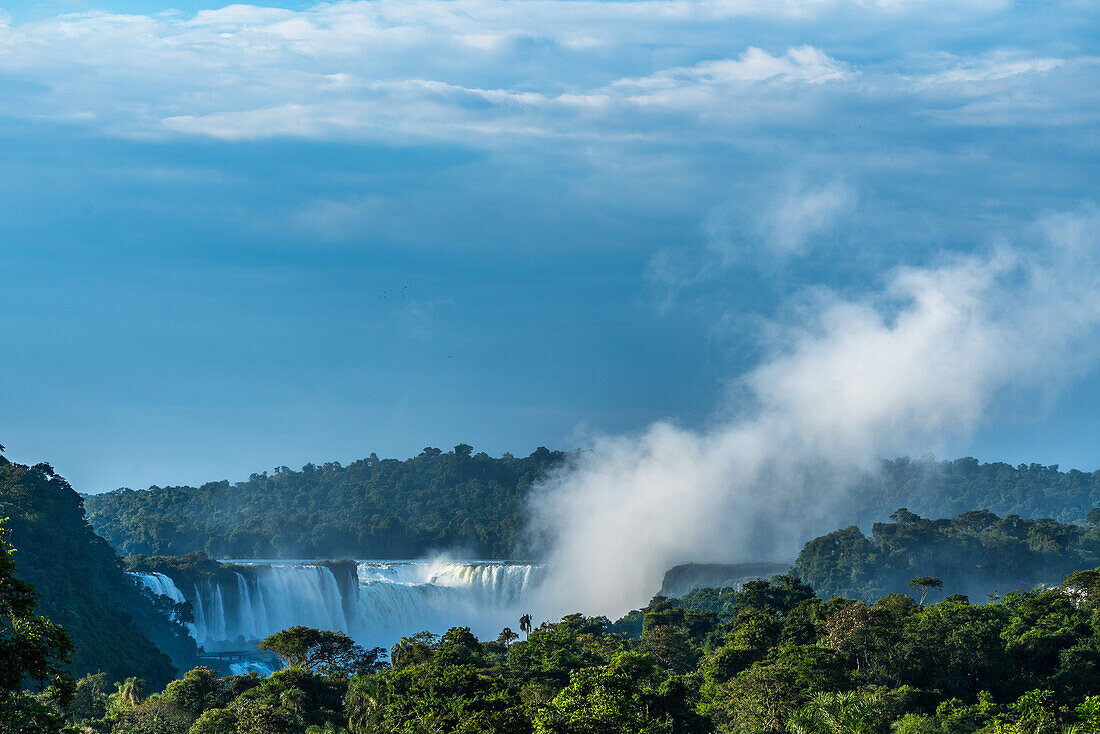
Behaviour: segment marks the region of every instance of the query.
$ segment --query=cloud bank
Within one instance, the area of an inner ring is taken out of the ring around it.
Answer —
[[[1097,59],[1083,46],[1038,44],[1028,36],[1028,13],[1003,2],[753,2],[662,0],[630,2],[459,0],[327,2],[300,11],[240,4],[186,15],[174,12],[132,16],[99,11],[0,24],[0,85],[14,92],[0,97],[0,113],[18,118],[79,123],[116,136],[157,139],[183,135],[236,141],[272,138],[465,141],[494,148],[517,140],[670,141],[688,134],[735,142],[748,131],[779,123],[812,132],[821,117],[844,109],[852,125],[884,130],[860,110],[883,105],[906,119],[932,116],[949,124],[992,125],[1071,122],[1096,115]],[[1066,5],[1043,22],[1058,24],[1062,40],[1089,10]],[[993,39],[980,32],[995,20],[1006,30]],[[897,40],[901,34],[919,39],[913,47]],[[957,37],[970,33],[977,41],[962,43]],[[1080,91],[1074,95],[1059,94],[1071,85]]]
[[[687,561],[741,561],[792,558],[806,538],[806,528],[842,516],[850,479],[875,467],[876,457],[934,450],[947,438],[973,431],[1004,389],[1049,389],[1070,378],[1097,356],[1094,341],[1100,321],[1100,217],[1092,210],[1072,215],[1048,216],[1031,228],[1027,243],[1002,244],[985,255],[947,257],[936,267],[895,269],[878,292],[856,299],[821,294],[803,322],[782,331],[774,355],[743,377],[742,386],[751,398],[751,406],[701,432],[666,422],[655,424],[636,437],[600,437],[571,467],[541,486],[533,505],[533,532],[550,540],[552,580],[545,589],[544,607],[552,615],[574,610],[617,615],[645,603],[657,590],[664,570]]]

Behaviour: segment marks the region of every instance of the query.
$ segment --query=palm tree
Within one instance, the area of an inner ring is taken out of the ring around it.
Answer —
[[[301,712],[306,700],[306,696],[305,692],[298,688],[294,688],[283,691],[280,696],[280,702],[284,707],[296,712]]]
[[[121,698],[129,702],[131,707],[135,706],[143,699],[145,682],[142,678],[130,677],[120,684],[116,684]]]
[[[519,624],[520,628],[526,635],[528,639],[532,629],[532,619],[530,613],[526,613],[520,617]]]
[[[788,721],[788,729],[794,734],[872,734],[879,730],[879,724],[886,719],[881,696],[874,694],[863,694],[856,692],[849,693],[824,693],[817,696],[802,708],[794,713]]]

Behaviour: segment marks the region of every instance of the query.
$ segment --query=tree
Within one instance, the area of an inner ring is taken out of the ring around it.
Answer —
[[[519,624],[521,631],[525,633],[528,639],[532,630],[532,618],[529,613],[525,613],[520,617]]]
[[[392,667],[396,669],[428,661],[433,658],[439,642],[439,636],[425,631],[403,638],[390,649],[390,658]]]
[[[301,713],[304,707],[306,700],[306,696],[305,692],[297,688],[291,688],[280,693],[280,702],[282,706],[296,713]]]
[[[924,602],[930,590],[935,589],[939,590],[943,588],[943,583],[939,578],[930,576],[923,576],[912,579],[908,584],[908,588],[920,591],[920,599],[918,604],[923,607]]]
[[[850,604],[833,611],[828,615],[826,623],[826,644],[831,648],[846,655],[850,655],[856,664],[857,673],[869,678],[872,683],[883,684],[894,682],[898,673],[896,661],[899,656],[899,622],[895,610],[878,605]]]
[[[513,632],[509,627],[504,627],[498,637],[497,642],[503,645],[507,648],[516,640],[519,638],[519,635]]]
[[[373,734],[383,730],[382,725],[386,717],[390,694],[389,682],[381,675],[355,677],[351,681],[345,701],[349,729],[354,734]]]
[[[123,682],[117,685],[120,698],[127,702],[131,708],[138,705],[144,697],[145,685],[145,680],[134,677],[130,677]]]
[[[373,672],[381,666],[381,658],[385,651],[381,648],[365,650],[342,632],[317,629],[298,625],[271,635],[260,642],[258,647],[275,653],[288,667],[307,669],[325,674],[351,676]]]
[[[175,705],[193,718],[197,718],[203,711],[223,705],[226,692],[226,684],[217,677],[214,671],[207,667],[199,667],[187,672],[181,679],[169,683],[160,698]]]
[[[142,703],[122,713],[112,730],[112,734],[188,734],[192,724],[192,718],[175,706],[167,702],[158,700],[151,700]]]
[[[1062,587],[1076,602],[1088,608],[1095,608],[1100,602],[1100,569],[1086,569],[1069,574],[1065,577]]]
[[[736,734],[757,734],[761,732],[778,732],[794,710],[802,703],[809,692],[801,690],[795,677],[790,670],[782,666],[759,663],[740,673],[732,680],[719,687],[714,716],[721,729]]]
[[[787,724],[788,730],[793,734],[832,734],[839,732],[846,734],[876,734],[881,731],[889,719],[882,696],[874,693],[847,692],[843,693],[821,693],[792,715]]]
[[[65,630],[44,617],[35,615],[36,595],[33,585],[16,577],[15,550],[8,541],[9,529],[5,526],[9,518],[0,518],[0,729],[7,731],[21,731],[14,727],[33,718],[41,722],[39,728],[24,731],[47,731],[58,723],[44,708],[22,689],[28,681],[41,689],[47,686],[63,707],[67,706],[75,685],[65,667],[72,650],[72,645]]]
[[[108,684],[106,673],[99,673],[94,675],[88,675],[76,682],[75,689],[67,714],[67,719],[72,723],[93,719],[103,718],[106,713],[106,708]]]
[[[206,710],[194,723],[189,730],[189,734],[237,734],[237,715],[231,710],[220,708]]]
[[[1083,730],[1082,734],[1097,734],[1100,730],[1100,696],[1087,696],[1080,704],[1075,707],[1074,712],[1077,718],[1080,722]]]
[[[553,699],[549,706],[539,710],[534,717],[534,734],[615,734],[622,731],[637,734],[689,734],[706,730],[705,720],[695,712],[687,690],[679,678],[662,678],[653,661],[647,656],[624,652],[616,655],[608,666],[581,669],[572,674],[570,684]]]
[[[233,707],[237,722],[237,734],[300,734],[303,728],[301,717],[296,713],[287,709],[256,701],[243,701]]]
[[[994,724],[990,734],[1058,734],[1062,731],[1060,724],[1060,712],[1054,700],[1053,692],[1047,690],[1033,690],[1022,695],[1010,708],[1009,721],[1002,719]]]

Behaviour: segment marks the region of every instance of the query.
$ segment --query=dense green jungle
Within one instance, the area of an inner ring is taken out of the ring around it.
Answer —
[[[240,523],[252,523],[251,549],[286,549],[308,537],[324,546],[320,529],[339,520],[333,504],[352,493],[373,510],[356,548],[412,548],[480,538],[502,551],[522,523],[522,495],[540,475],[569,457],[545,450],[524,459],[491,459],[461,446],[451,453],[428,451],[404,463],[374,460],[255,477],[243,484],[117,492],[84,499],[47,464],[23,465],[0,458],[0,626],[0,730],[17,734],[339,734],[458,732],[594,734],[802,734],[823,732],[1028,734],[1100,732],[1100,570],[1100,511],[1093,511],[1097,479],[1093,474],[972,462],[886,462],[887,476],[871,503],[901,500],[866,536],[854,525],[808,541],[789,572],[726,588],[695,588],[678,598],[660,597],[617,620],[577,615],[544,621],[525,615],[492,639],[478,639],[465,627],[404,637],[387,649],[364,649],[339,631],[293,627],[260,643],[284,662],[278,673],[223,676],[199,665],[198,651],[183,625],[189,614],[130,582],[117,552],[174,553],[223,549]],[[286,512],[299,518],[274,545],[256,546],[266,518],[275,523],[277,501],[249,506],[264,490],[290,501]],[[193,573],[219,573],[219,564],[200,554],[156,560]],[[386,516],[403,528],[406,545],[381,543]],[[448,497],[453,516],[417,513],[433,498]],[[927,506],[958,508],[959,502],[975,502],[950,518],[926,519]],[[184,545],[201,527],[224,534],[211,544]],[[111,545],[92,531],[114,517]],[[310,495],[324,486],[326,501]],[[183,521],[190,505],[195,526]]]

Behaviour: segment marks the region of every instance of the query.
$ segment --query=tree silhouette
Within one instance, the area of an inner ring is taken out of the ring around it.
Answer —
[[[919,605],[923,606],[925,600],[928,594],[931,589],[943,589],[943,583],[939,578],[930,576],[913,578],[908,584],[908,588],[920,591],[920,596]]]

